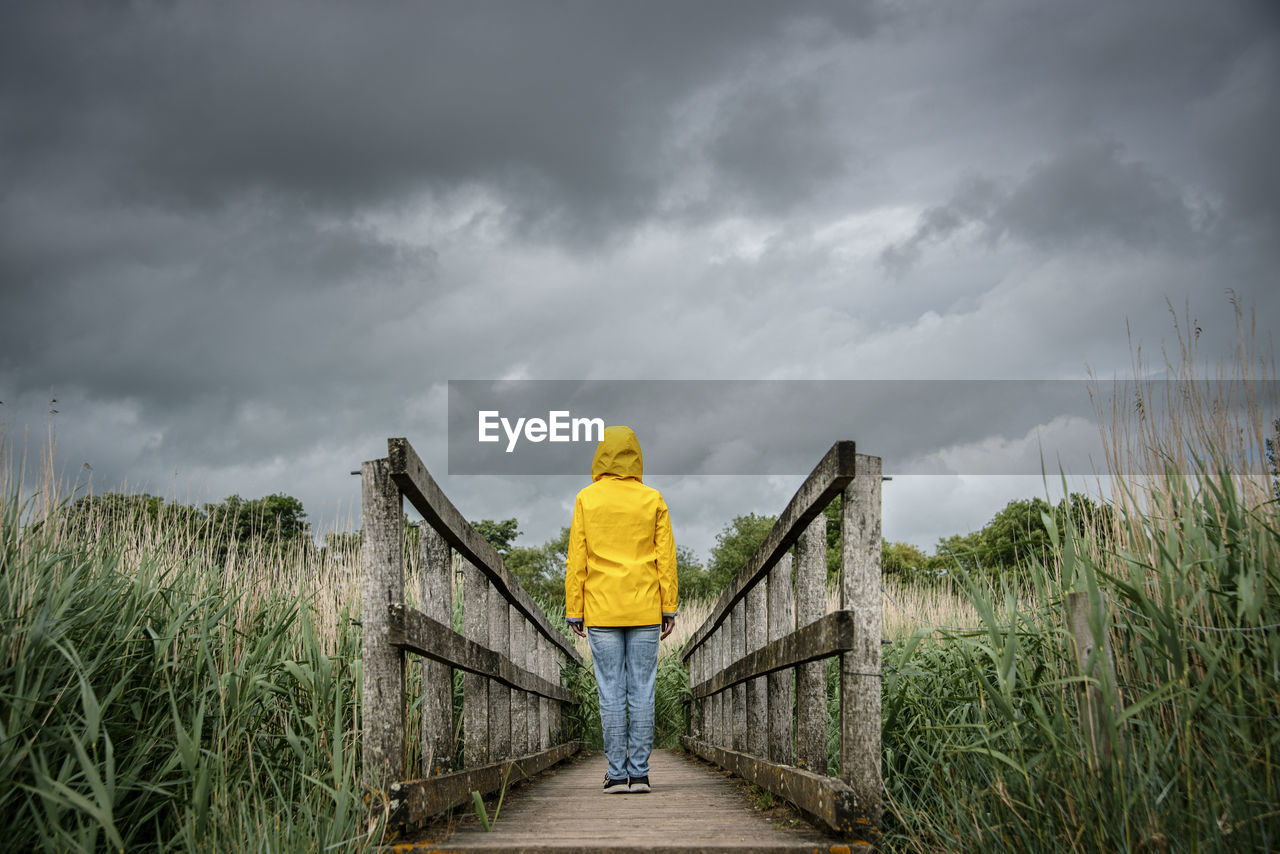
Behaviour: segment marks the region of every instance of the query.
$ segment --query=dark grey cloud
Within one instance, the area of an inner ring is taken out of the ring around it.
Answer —
[[[526,219],[554,214],[582,228],[604,218],[630,221],[652,200],[662,180],[663,115],[683,93],[711,81],[801,20],[821,30],[852,35],[873,31],[877,19],[868,4],[809,4],[795,11],[772,3],[638,4],[507,4],[450,2],[378,4],[272,2],[263,4],[9,5],[3,28],[3,152],[14,173],[49,179],[92,158],[106,193],[172,205],[215,205],[242,192],[282,193],[309,203],[347,207],[422,188],[447,188],[474,182],[501,187]]]
[[[408,435],[437,474],[447,458],[444,382],[469,378],[802,379],[1071,377],[1129,367],[1126,327],[1153,350],[1170,332],[1167,304],[1191,306],[1211,342],[1232,338],[1228,285],[1263,318],[1280,316],[1277,124],[1280,120],[1280,26],[1272,4],[1104,3],[653,2],[236,2],[226,3],[12,3],[0,5],[0,428],[11,438],[52,419],[68,464],[91,461],[99,484],[187,482],[220,494],[290,491],[314,507],[359,495],[348,472],[393,435]],[[520,515],[534,541],[556,532],[563,481],[444,480],[471,515]],[[664,480],[705,541],[737,511],[772,512],[795,485],[784,478],[720,488],[711,479]],[[970,429],[953,454],[1034,453],[1035,431],[982,438]],[[937,515],[954,532],[969,485],[900,493],[948,495]]]
[[[1182,246],[1194,235],[1191,216],[1177,186],[1138,161],[1126,159],[1120,146],[1102,144],[1069,150],[1051,161],[1038,165],[1000,206],[991,225],[998,233],[1006,233],[1050,249],[1087,242],[1114,243],[1145,250],[1155,245]]]
[[[1142,252],[1158,247],[1178,251],[1194,251],[1201,247],[1214,218],[1211,214],[1198,219],[1174,181],[1157,174],[1144,163],[1126,157],[1121,146],[1107,142],[1072,147],[1034,165],[1021,180],[1000,182],[988,177],[967,179],[948,202],[924,210],[912,235],[883,249],[880,264],[899,276],[915,263],[926,248],[942,243],[967,227],[988,247],[1006,238],[1026,242],[1043,251],[1057,253],[1082,247],[1106,248],[1115,247]]]
[[[829,110],[822,102],[822,93],[814,81],[738,92],[720,108],[721,116],[708,152],[717,174],[713,189],[752,208],[784,212],[820,193],[825,186],[841,178],[851,156],[827,118]]]

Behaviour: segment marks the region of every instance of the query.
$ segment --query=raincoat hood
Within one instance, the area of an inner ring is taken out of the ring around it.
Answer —
[[[631,428],[624,426],[607,426],[604,431],[603,439],[598,443],[592,465],[591,474],[593,482],[598,481],[603,477],[632,478],[638,481],[642,479],[643,462],[641,449],[637,438]]]

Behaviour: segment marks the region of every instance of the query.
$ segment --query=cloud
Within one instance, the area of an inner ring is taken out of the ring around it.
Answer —
[[[1087,364],[1104,374],[1129,368],[1127,329],[1152,352],[1170,331],[1166,302],[1191,305],[1210,342],[1233,336],[1227,285],[1264,318],[1280,314],[1276,198],[1277,15],[1267,4],[1129,3],[892,4],[875,2],[526,3],[233,1],[228,3],[0,3],[0,413],[11,437],[43,430],[50,388],[60,397],[58,454],[94,465],[96,483],[184,481],[220,494],[298,493],[310,508],[357,500],[352,470],[393,435],[409,435],[437,474],[446,460],[444,381],[467,378],[801,379],[1078,378]],[[444,484],[472,516],[518,515],[533,542],[557,532],[564,481],[456,479]],[[704,540],[737,512],[776,510],[794,486],[669,480]],[[956,525],[965,500],[913,508],[912,531]],[[807,448],[821,452],[835,437],[815,434]],[[901,429],[893,447],[912,448],[913,431]]]
[[[424,189],[441,192],[476,182],[502,191],[520,222],[590,230],[634,221],[648,211],[663,179],[662,138],[670,129],[660,117],[689,89],[706,84],[792,28],[859,34],[876,26],[871,4],[811,4],[796,10],[770,3],[646,4],[644,9],[575,2],[552,7],[519,4],[501,9],[473,3],[385,4],[275,2],[264,4],[8,7],[0,49],[7,57],[0,97],[6,128],[0,147],[18,175],[32,173],[45,182],[89,162],[103,193],[167,207],[212,207],[245,193],[281,196],[342,211]]]
[[[882,249],[880,265],[899,278],[918,262],[925,249],[942,244],[966,229],[988,247],[1006,238],[1030,244],[1034,248],[1055,254],[1083,248],[1114,248],[1140,252],[1156,248],[1177,251],[1188,250],[1203,237],[1194,213],[1173,181],[1154,173],[1145,163],[1124,157],[1122,146],[1111,143],[1096,143],[1067,149],[1033,166],[1021,180],[1011,181],[983,177],[967,179],[951,199],[923,211],[911,235]]]
[[[1159,245],[1165,248],[1184,247],[1195,235],[1191,215],[1176,185],[1140,162],[1124,158],[1120,145],[1097,144],[1068,150],[1053,159],[1037,166],[1006,198],[987,225],[997,236],[1007,234],[1050,251],[1087,244],[1110,244],[1141,250]]]

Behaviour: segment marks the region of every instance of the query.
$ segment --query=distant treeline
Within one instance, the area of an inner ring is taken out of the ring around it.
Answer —
[[[1043,560],[1051,547],[1046,520],[1061,530],[1069,524],[1081,535],[1095,536],[1111,528],[1112,509],[1078,492],[1054,505],[1041,498],[1013,499],[979,530],[938,539],[933,555],[908,542],[885,540],[882,544],[882,572],[910,584],[945,579],[958,571],[970,575],[1002,576],[1026,565],[1031,557]],[[229,550],[268,543],[282,545],[311,540],[311,529],[301,500],[280,492],[251,500],[233,494],[221,502],[198,506],[171,502],[150,494],[109,493],[78,498],[66,511],[68,524],[75,530],[133,525],[134,520],[151,520],[171,530],[176,526],[187,529],[207,545],[215,558],[224,558]],[[721,529],[705,563],[688,546],[677,546],[677,569],[681,598],[687,601],[717,597],[765,539],[778,517],[751,513],[734,517]],[[561,600],[569,530],[564,526],[558,535],[535,547],[514,544],[521,533],[517,518],[500,520],[482,519],[471,524],[500,553],[507,566],[531,594],[548,604]],[[840,497],[827,507],[827,569],[833,577],[840,563]],[[326,535],[325,548],[355,548],[360,545],[359,531]],[[418,528],[406,518],[406,545],[414,549]]]
[[[882,572],[904,582],[917,583],[947,580],[955,572],[996,578],[1017,572],[1034,558],[1044,561],[1051,550],[1048,521],[1060,531],[1069,525],[1081,536],[1097,536],[1109,529],[1113,521],[1113,509],[1078,492],[1054,505],[1041,498],[1013,499],[978,531],[941,538],[932,556],[911,543],[887,541],[882,542]],[[677,545],[677,571],[681,599],[685,601],[717,597],[764,541],[778,517],[750,514],[736,516],[721,529],[704,565],[688,547]],[[562,598],[569,529],[564,526],[559,535],[539,546],[515,546],[514,541],[521,534],[517,518],[497,521],[486,519],[471,523],[503,557],[505,563],[532,594],[550,603]],[[833,578],[840,564],[840,497],[827,507],[827,570]]]
[[[80,497],[65,508],[65,521],[69,530],[89,534],[99,534],[109,531],[137,531],[139,523],[149,522],[166,531],[184,530],[220,560],[233,548],[244,548],[265,543],[284,545],[309,540],[311,531],[302,502],[292,496],[277,493],[254,499],[245,499],[235,493],[218,503],[207,503],[199,506],[167,501],[161,497],[145,493],[127,494],[114,492]]]

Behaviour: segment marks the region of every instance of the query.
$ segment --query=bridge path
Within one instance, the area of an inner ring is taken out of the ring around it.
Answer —
[[[436,841],[395,845],[393,850],[407,854],[427,854],[431,852],[545,852],[559,854],[596,854],[601,851],[658,854],[681,852],[850,852],[850,846],[803,823],[797,827],[776,827],[772,821],[756,812],[735,783],[713,767],[675,751],[655,750],[651,759],[652,793],[604,795],[602,789],[605,761],[599,753],[577,757],[510,791],[492,832],[485,833],[473,815],[461,820],[449,835]]]

